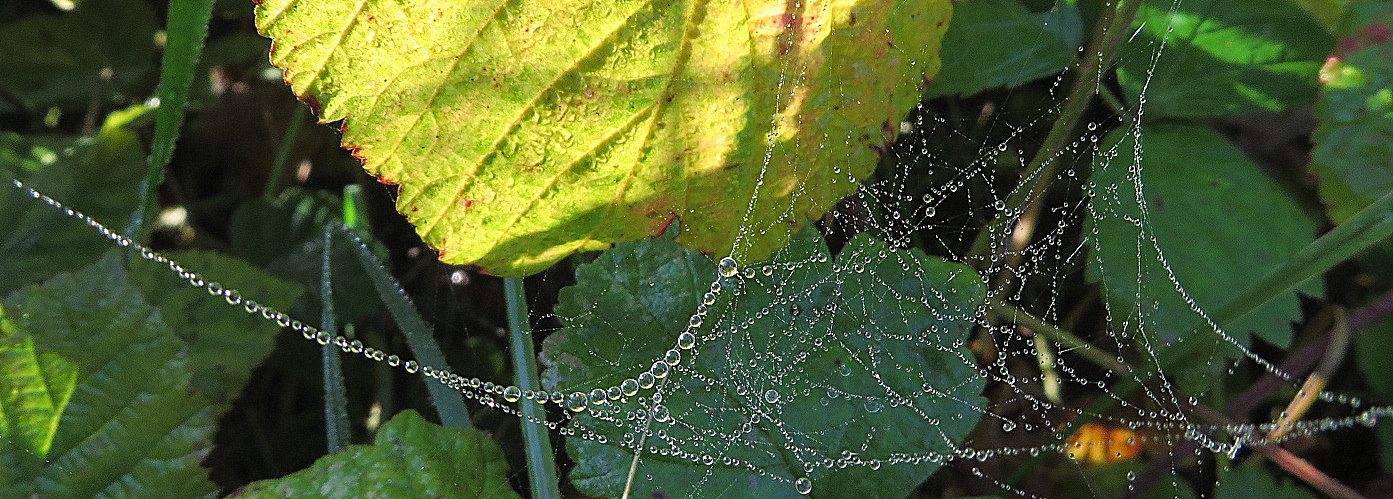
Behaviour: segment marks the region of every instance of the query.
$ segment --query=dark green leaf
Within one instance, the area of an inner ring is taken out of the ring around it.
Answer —
[[[157,27],[157,17],[149,2],[142,0],[87,0],[71,12],[52,15],[36,15],[0,26],[0,87],[17,97],[32,109],[41,111],[51,106],[79,110],[89,104],[95,91],[101,93],[105,103],[105,93],[132,93],[143,98],[156,66],[154,38]],[[16,111],[10,102],[0,98],[0,113]],[[110,75],[102,75],[109,68]]]
[[[1353,2],[1350,7],[1339,50],[1321,72],[1322,91],[1314,113],[1321,122],[1312,139],[1317,144],[1312,153],[1311,168],[1321,179],[1321,194],[1329,208],[1329,217],[1339,224],[1393,188],[1393,36],[1393,6],[1385,2]]]
[[[1234,499],[1253,498],[1276,499],[1315,499],[1315,495],[1299,486],[1292,484],[1279,483],[1272,473],[1266,470],[1256,462],[1251,462],[1240,466],[1233,466],[1222,477],[1215,489],[1215,496],[1219,499]]]
[[[1315,100],[1318,69],[1334,45],[1326,31],[1305,12],[1287,0],[1187,0],[1183,2],[1142,3],[1133,27],[1138,31],[1125,48],[1116,74],[1129,100],[1135,103],[1145,88],[1144,113],[1150,118],[1166,116],[1203,116],[1251,111],[1273,111],[1308,105]]]
[[[1313,240],[1315,226],[1288,195],[1222,136],[1208,128],[1182,124],[1159,123],[1145,127],[1139,149],[1145,152],[1139,165],[1135,157],[1138,146],[1130,130],[1119,130],[1107,138],[1104,157],[1095,163],[1092,225],[1097,231],[1097,253],[1088,273],[1091,280],[1100,281],[1111,304],[1114,324],[1130,330],[1140,324],[1152,334],[1150,349],[1178,340],[1219,341],[1222,345],[1207,351],[1215,357],[1197,359],[1211,367],[1184,370],[1184,376],[1209,374],[1240,353],[1211,333],[1199,338],[1181,338],[1183,333],[1203,323],[1186,301],[1186,295],[1202,310],[1217,310],[1233,296]],[[1294,292],[1278,298],[1246,316],[1226,332],[1246,346],[1251,333],[1279,346],[1290,345],[1290,323],[1301,316]],[[1302,292],[1319,295],[1319,287],[1304,286]]]
[[[252,370],[270,353],[281,327],[257,315],[250,314],[178,279],[164,266],[139,259],[132,264],[133,280],[160,312],[177,337],[188,346],[189,367],[192,373],[192,384],[212,401],[220,405],[229,404],[249,378]],[[205,279],[239,291],[243,297],[280,310],[286,310],[301,293],[302,287],[278,279],[238,259],[207,252],[181,252],[169,255],[185,267],[198,273]]]
[[[996,87],[1014,87],[1039,78],[1060,72],[1074,60],[1078,49],[1078,33],[1070,30],[1070,26],[1078,27],[1081,23],[1078,11],[1072,4],[1062,4],[1048,14],[1032,14],[1015,0],[968,0],[955,3],[952,21],[945,35],[941,55],[943,66],[938,75],[925,87],[924,98],[958,94],[969,95]]]
[[[249,485],[233,496],[240,498],[258,498],[312,497],[321,498],[401,498],[424,497],[491,499],[520,497],[508,485],[508,466],[498,445],[478,430],[470,428],[446,428],[428,422],[409,409],[399,414],[381,427],[372,445],[357,445],[321,459],[309,468],[279,479],[259,481]]]
[[[719,280],[711,260],[664,238],[621,244],[577,271],[578,285],[563,290],[557,310],[567,326],[545,341],[543,386],[549,390],[582,391],[617,385],[638,373],[632,370],[677,351],[683,358],[658,390],[671,421],[652,420],[637,474],[633,497],[796,497],[795,479],[811,476],[814,496],[903,497],[938,467],[934,462],[891,464],[890,455],[949,453],[976,422],[983,380],[963,358],[969,354],[960,348],[983,296],[982,279],[968,268],[910,251],[890,250],[865,234],[853,238],[834,261],[827,260],[828,249],[814,229],[802,232],[769,263],[771,276],[760,270]],[[654,400],[647,396],[594,404],[575,416],[580,426],[600,433],[567,441],[568,449],[577,463],[570,480],[585,494],[612,498],[621,494],[643,422],[625,419],[626,411],[644,411]],[[728,287],[712,298],[707,322],[692,329],[700,339],[692,350],[675,350],[674,339],[685,330],[714,281]],[[845,457],[843,450],[854,453],[851,459],[882,460],[884,467],[874,471],[864,462],[843,469],[825,464]],[[885,366],[916,366],[905,371]]]
[[[127,222],[138,203],[138,187],[144,171],[145,153],[137,135],[123,126],[147,112],[143,106],[111,114],[98,134],[86,137],[27,137],[0,131],[0,175],[15,177],[29,185],[117,230]],[[75,269],[92,262],[111,247],[111,243],[80,222],[70,218],[12,188],[5,188],[0,195],[0,256],[0,297],[27,284],[33,284],[61,272]]]
[[[77,367],[77,387],[63,414],[42,470],[30,477],[29,490],[40,497],[54,498],[108,495],[159,498],[209,497],[216,489],[199,464],[208,454],[215,416],[207,401],[190,387],[185,348],[161,318],[160,314],[128,280],[114,252],[93,265],[74,274],[62,274],[40,286],[25,289],[15,294],[5,305],[16,316],[19,330],[32,337],[41,356],[53,352]]]
[[[341,199],[325,192],[287,189],[275,201],[253,200],[241,205],[233,216],[230,226],[230,239],[235,253],[272,274],[296,283],[307,289],[318,289],[320,284],[320,269],[324,227],[342,219]],[[352,248],[340,238],[332,250],[333,291],[336,312],[342,321],[349,322],[380,309],[380,302],[373,292],[372,284],[362,269]],[[299,316],[318,317],[317,301],[297,310]]]

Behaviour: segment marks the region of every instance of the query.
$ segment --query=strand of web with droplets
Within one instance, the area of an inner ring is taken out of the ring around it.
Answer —
[[[426,365],[365,345],[360,341],[326,331],[293,318],[287,314],[242,296],[240,292],[204,278],[199,274],[99,222],[87,214],[65,205],[16,179],[11,179],[10,185],[27,196],[87,225],[119,247],[133,249],[140,258],[163,265],[182,280],[252,314],[298,332],[304,338],[326,346],[332,344],[345,353],[357,355],[401,369],[410,374],[421,374],[485,405],[522,417],[516,409],[500,402],[517,403],[523,400],[555,404],[572,412],[582,412],[591,407],[600,408],[612,401],[635,396],[641,391],[651,390],[683,360],[681,350],[691,350],[696,344],[695,328],[702,324],[697,317],[678,337],[676,346],[669,350],[648,369],[613,386],[592,389],[589,393],[539,390],[523,390],[514,385],[501,385],[474,377],[466,378],[441,367]],[[539,419],[534,421],[568,436],[573,435],[592,439],[596,436],[584,428],[578,429]],[[358,249],[365,249],[365,241],[354,232],[339,226],[340,232],[349,236]],[[664,421],[665,408],[660,405],[653,409],[657,421]]]

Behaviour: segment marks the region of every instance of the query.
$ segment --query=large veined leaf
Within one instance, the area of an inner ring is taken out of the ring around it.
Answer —
[[[1172,3],[1142,3],[1134,24],[1136,30],[1118,64],[1118,79],[1129,99],[1136,103],[1145,90],[1145,112],[1153,118],[1163,116],[1197,116],[1256,111],[1276,111],[1310,104],[1316,99],[1317,73],[1333,44],[1327,32],[1309,14],[1288,0],[1188,0]]]
[[[1227,139],[1207,127],[1168,123],[1146,126],[1141,135],[1142,159],[1138,162],[1135,135],[1125,128],[1114,132],[1105,142],[1113,154],[1100,155],[1093,176],[1093,227],[1097,230],[1096,255],[1089,269],[1089,279],[1102,282],[1117,324],[1131,330],[1139,324],[1150,332],[1151,349],[1179,341],[1219,341],[1218,345],[1202,350],[1218,359],[1236,357],[1241,353],[1211,333],[1189,339],[1182,335],[1202,323],[1203,318],[1192,310],[1187,298],[1203,310],[1219,310],[1238,290],[1255,281],[1313,240],[1316,227],[1292,199]],[[1226,331],[1239,343],[1247,346],[1254,335],[1283,348],[1291,343],[1291,322],[1302,317],[1296,293],[1288,293],[1250,313]],[[1224,367],[1225,363],[1203,358],[1175,375],[1197,381]],[[1320,288],[1305,284],[1299,290],[1317,296]]]
[[[472,428],[448,428],[430,423],[408,409],[380,427],[372,445],[356,445],[321,459],[309,468],[282,478],[254,482],[233,495],[242,499],[264,497],[368,498],[447,497],[488,499],[510,499],[519,497],[507,482],[508,465],[499,446],[480,431]]]
[[[1321,123],[1313,138],[1316,145],[1312,153],[1311,168],[1321,179],[1320,193],[1329,207],[1328,214],[1338,224],[1393,188],[1393,36],[1393,9],[1387,2],[1355,2],[1350,5],[1349,18],[1341,31],[1342,39],[1339,47],[1323,69],[1321,75],[1322,91],[1315,112]]]
[[[25,288],[6,301],[6,310],[15,316],[19,332],[31,338],[39,355],[56,354],[77,368],[75,389],[61,415],[46,455],[4,456],[3,461],[32,462],[34,456],[44,460],[26,476],[6,476],[6,489],[46,498],[114,496],[165,498],[211,497],[216,490],[199,464],[209,453],[215,415],[207,400],[191,387],[183,346],[156,310],[127,279],[114,253],[91,266],[73,274],[62,274],[37,287]],[[25,429],[12,429],[16,435],[30,434]],[[5,446],[6,453],[22,449]]]
[[[820,215],[872,170],[879,153],[939,66],[937,51],[952,10],[947,0],[895,2],[845,0],[724,2],[615,0],[457,1],[266,0],[256,12],[259,30],[274,41],[272,58],[296,94],[319,109],[321,122],[343,121],[343,145],[355,152],[369,172],[399,187],[398,208],[448,264],[473,264],[499,276],[535,273],[568,254],[661,233],[675,216],[687,227],[679,241],[704,253],[758,262],[783,245],[802,222]]]
[[[756,267],[722,280],[710,260],[663,237],[622,244],[577,270],[577,285],[562,291],[557,311],[567,326],[545,340],[543,386],[549,390],[587,393],[599,387],[624,386],[635,365],[646,366],[655,359],[678,360],[659,389],[661,407],[653,406],[654,395],[590,398],[589,409],[572,417],[593,436],[567,439],[567,448],[577,463],[569,480],[585,494],[603,497],[619,497],[642,430],[648,428],[632,497],[798,497],[800,484],[811,485],[812,495],[830,497],[904,497],[938,466],[932,462],[834,467],[827,464],[841,458],[876,460],[890,456],[951,452],[977,421],[983,379],[963,358],[969,354],[960,347],[983,296],[982,278],[968,268],[910,251],[890,250],[864,233],[852,239],[834,261],[817,231],[808,227],[767,264],[772,273]],[[708,321],[691,324],[698,307],[709,309]],[[714,282],[737,288],[706,297]],[[629,415],[657,412],[648,425]],[[685,347],[680,333],[692,332]]]

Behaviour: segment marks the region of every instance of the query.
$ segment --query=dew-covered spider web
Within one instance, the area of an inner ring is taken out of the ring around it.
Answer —
[[[1017,14],[1034,25],[1022,45],[1060,44],[1068,59],[1052,69],[1002,62],[1001,78],[984,89],[958,85],[948,73],[928,86],[929,97],[899,123],[869,179],[832,169],[860,187],[817,220],[803,223],[788,246],[768,260],[750,261],[743,252],[752,224],[739,229],[733,256],[714,260],[672,240],[684,229],[679,218],[664,235],[573,258],[575,284],[560,291],[554,311],[533,311],[535,323],[560,325],[538,331],[543,380],[540,391],[462,375],[314,328],[308,322],[256,304],[143,247],[137,251],[195,285],[312,340],[448,384],[477,404],[521,418],[520,403],[547,406],[546,425],[564,440],[569,482],[587,497],[886,497],[993,494],[1030,497],[1085,497],[1136,494],[1184,497],[1214,496],[1213,476],[1238,461],[1272,455],[1282,442],[1376,422],[1391,409],[1328,389],[1304,392],[1308,368],[1293,373],[1279,362],[1295,344],[1293,323],[1311,323],[1301,297],[1320,297],[1320,285],[1306,283],[1236,317],[1224,307],[1320,234],[1317,226],[1271,177],[1285,174],[1232,143],[1232,131],[1178,107],[1188,61],[1199,53],[1195,40],[1244,28],[1206,9],[1216,2],[1176,2],[1142,6],[1137,22],[1106,35],[1120,41],[1116,61],[1085,49],[1099,10],[1066,3]],[[961,1],[954,22],[966,22],[1005,2]],[[1298,395],[1315,403],[1299,420],[1283,419],[1286,400]],[[68,209],[122,247],[140,245]],[[808,77],[794,67],[781,74],[780,92]],[[758,200],[730,208],[751,217]],[[64,210],[59,201],[29,190],[33,197]],[[1273,409],[1265,420],[1251,417],[1259,409]]]

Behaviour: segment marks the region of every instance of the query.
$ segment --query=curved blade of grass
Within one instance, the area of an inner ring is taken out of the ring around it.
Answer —
[[[151,154],[148,159],[146,176],[140,190],[140,203],[124,235],[142,241],[147,222],[155,208],[155,192],[162,181],[164,168],[170,161],[184,116],[190,86],[206,37],[214,0],[182,0],[170,2],[166,31],[167,35],[161,68],[158,96],[160,104],[156,112],[156,122]]]
[[[326,423],[326,436],[328,453],[333,454],[351,444],[347,409],[346,390],[342,370],[342,363],[338,347],[330,343],[321,346],[324,399],[324,411]],[[334,314],[332,284],[332,267],[330,259],[332,248],[332,230],[328,227],[324,227],[323,238],[320,291],[319,295],[321,304],[321,327],[324,331],[337,332]]]
[[[449,368],[442,351],[434,339],[432,331],[426,324],[400,284],[393,278],[384,265],[368,248],[360,236],[353,231],[345,228],[342,232],[351,239],[353,249],[379,296],[401,329],[408,345],[422,366],[432,366],[443,369]],[[441,383],[427,382],[427,386],[432,402],[438,413],[443,426],[464,428],[472,426],[462,395]]]
[[[526,399],[519,401],[519,409],[522,416],[521,427],[523,436],[532,496],[537,499],[560,499],[560,495],[550,436],[543,423],[546,417],[545,410],[536,401]],[[504,278],[505,300],[508,319],[510,343],[517,387],[523,391],[536,390],[540,387],[535,354],[522,278]]]

